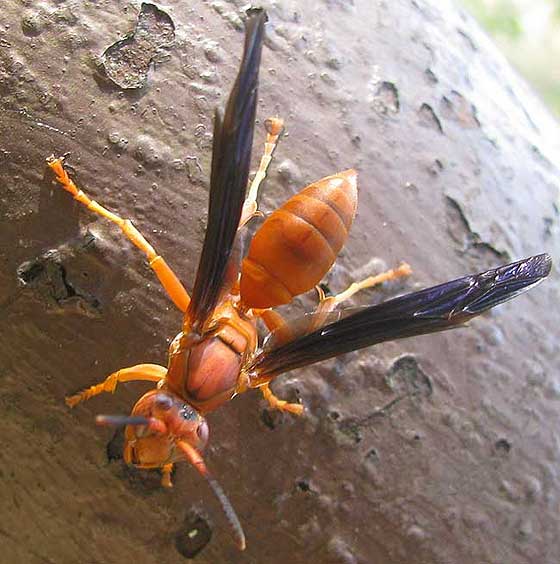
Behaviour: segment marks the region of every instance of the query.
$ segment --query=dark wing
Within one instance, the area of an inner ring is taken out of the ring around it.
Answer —
[[[245,46],[238,76],[229,97],[223,120],[217,110],[215,115],[208,219],[208,223],[192,296],[187,315],[194,331],[201,330],[218,303],[230,255],[241,215],[245,192],[248,181],[256,109],[258,78],[266,16],[263,10],[251,10],[246,26]]]
[[[348,317],[329,324],[283,345],[267,350],[266,346],[246,369],[253,385],[268,381],[276,375],[348,352],[386,341],[445,330],[462,324],[485,311],[522,293],[540,282],[549,274],[551,267],[550,255],[542,254],[478,274],[463,277],[446,283],[396,298],[380,304],[364,308]]]

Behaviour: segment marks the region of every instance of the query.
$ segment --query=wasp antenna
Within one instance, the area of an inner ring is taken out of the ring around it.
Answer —
[[[125,426],[129,425],[134,426],[145,426],[156,432],[164,434],[168,432],[167,427],[163,421],[155,418],[148,418],[140,416],[105,415],[97,415],[95,419],[97,425],[104,426]]]
[[[210,475],[204,475],[211,488],[218,499],[232,529],[237,542],[238,548],[243,551],[246,547],[246,541],[244,531],[237,515],[225,493],[217,480]]]
[[[242,526],[236,513],[231,503],[217,480],[213,478],[208,470],[204,461],[200,453],[193,447],[189,444],[183,441],[177,441],[177,445],[185,455],[187,459],[199,472],[207,481],[221,505],[223,510],[230,525],[238,546],[240,550],[245,550],[246,546],[245,535]]]
[[[147,426],[149,423],[149,419],[145,417],[137,416],[108,415],[107,415],[97,415],[95,419],[96,424],[102,426],[114,426],[137,425],[142,425]]]

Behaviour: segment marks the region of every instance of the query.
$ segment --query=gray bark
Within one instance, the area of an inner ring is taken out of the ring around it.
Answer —
[[[168,2],[162,6],[176,26],[173,43],[169,24],[148,22],[126,57],[105,50],[136,28],[140,4],[124,2],[3,2],[0,31],[0,216],[0,371],[1,563],[167,563],[184,561],[178,552],[193,514],[202,516],[214,537],[197,558],[197,562],[312,563],[554,563],[559,561],[559,281],[556,269],[541,287],[473,322],[470,328],[383,345],[284,376],[274,387],[281,397],[302,399],[308,409],[301,419],[269,413],[258,393],[244,394],[210,417],[211,437],[206,460],[235,505],[247,533],[248,552],[238,554],[217,504],[197,474],[185,464],[176,470],[174,491],[161,490],[157,473],[140,472],[107,460],[106,445],[112,434],[93,425],[95,413],[126,413],[147,385],[130,384],[69,411],[63,396],[97,382],[119,368],[143,362],[165,363],[167,345],[182,321],[139,254],[114,227],[73,202],[46,174],[45,157],[70,151],[76,182],[94,198],[134,222],[191,288],[205,230],[213,109],[223,104],[235,75],[242,47],[241,2]],[[349,241],[327,281],[335,292],[382,266],[410,262],[415,275],[404,283],[355,297],[360,305],[544,251],[559,259],[559,185],[557,124],[471,19],[444,1],[377,2],[325,0],[320,2],[265,2],[270,18],[261,76],[259,122],[276,113],[287,121],[261,202],[267,212],[309,182],[352,166],[359,170],[359,211]],[[104,61],[123,86],[145,85],[125,90],[99,73]],[[265,133],[260,126],[253,155],[256,167]],[[296,302],[293,313],[312,304],[312,297]]]

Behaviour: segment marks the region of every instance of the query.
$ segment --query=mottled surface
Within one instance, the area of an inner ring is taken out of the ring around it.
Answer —
[[[107,48],[101,58],[102,71],[116,85],[126,90],[145,87],[150,65],[155,64],[158,55],[162,55],[162,49],[173,45],[175,38],[173,21],[166,12],[157,8],[154,4],[142,3],[135,29],[123,39],[116,42]]]
[[[175,41],[164,64],[150,69],[146,86],[130,93],[108,85],[98,74],[99,56],[137,26],[139,3],[6,0],[0,23],[0,261],[1,542],[3,563],[172,563],[184,561],[184,533],[201,516],[211,527],[213,537],[196,562],[307,563],[557,563],[560,477],[559,283],[557,269],[541,287],[473,322],[470,329],[387,344],[288,375],[277,382],[276,391],[292,400],[299,395],[309,409],[302,420],[267,412],[257,392],[242,396],[211,417],[211,443],[206,458],[239,512],[249,541],[246,554],[237,553],[217,504],[193,469],[178,467],[174,492],[161,491],[157,474],[136,472],[106,458],[110,432],[93,427],[94,413],[126,412],[145,386],[130,384],[71,411],[63,405],[63,395],[94,383],[118,368],[142,362],[161,362],[181,320],[136,250],[114,228],[73,203],[45,174],[45,156],[71,151],[76,180],[98,200],[134,220],[191,287],[205,224],[213,108],[223,103],[237,69],[243,38],[238,2],[169,2],[159,5],[175,23]],[[559,156],[557,125],[471,22],[444,1],[265,2],[269,12],[268,37],[263,56],[259,121],[276,112],[285,118],[287,127],[261,201],[267,211],[310,181],[353,165],[361,173],[359,211],[349,241],[327,282],[334,291],[371,272],[406,259],[416,272],[410,281],[382,290],[381,296],[439,282],[545,250],[559,263]],[[376,293],[356,296],[356,304],[379,299]],[[259,127],[255,163],[265,134]]]

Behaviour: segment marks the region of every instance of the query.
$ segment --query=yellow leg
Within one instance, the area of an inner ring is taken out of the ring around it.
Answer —
[[[259,387],[263,395],[263,396],[268,402],[271,408],[289,412],[296,415],[302,415],[304,410],[304,405],[297,403],[288,403],[287,401],[278,399],[273,393],[270,389],[269,384],[267,383]]]
[[[322,326],[327,319],[328,314],[332,312],[339,304],[348,299],[359,291],[368,288],[375,286],[384,282],[402,277],[408,276],[413,272],[407,263],[403,263],[398,268],[387,271],[374,276],[371,276],[361,281],[352,283],[346,290],[334,296],[326,297],[322,289],[317,286],[320,302],[313,316],[313,321],[311,331],[315,330]]]
[[[74,407],[79,403],[105,392],[110,393],[114,393],[118,383],[133,381],[149,381],[158,382],[166,377],[167,371],[165,367],[153,364],[141,364],[128,368],[122,369],[108,376],[104,381],[74,395],[65,398],[66,404],[70,407]]]
[[[289,326],[280,314],[272,310],[264,310],[257,312],[269,330],[276,332],[276,336],[281,342],[285,342],[289,341],[291,336]],[[270,389],[269,384],[266,383],[258,387],[269,404],[271,408],[289,412],[296,415],[302,415],[304,410],[304,405],[297,403],[288,403],[287,401],[278,399]]]
[[[128,219],[123,219],[89,198],[82,190],[78,189],[65,170],[63,164],[63,159],[52,156],[47,159],[48,165],[54,173],[58,182],[77,200],[93,212],[102,216],[118,225],[129,240],[146,255],[149,264],[157,276],[166,291],[174,303],[182,312],[186,312],[190,299],[189,295],[180,281],[161,256],[156,253],[154,249]]]
[[[267,136],[265,144],[265,150],[260,162],[259,168],[250,186],[243,208],[242,215],[239,226],[240,230],[249,220],[257,214],[257,198],[260,185],[266,176],[268,167],[272,159],[272,155],[276,147],[280,135],[283,129],[283,120],[276,118],[270,118],[265,121],[265,127],[267,131]]]
[[[173,484],[171,478],[173,467],[173,463],[169,463],[161,467],[162,478],[161,479],[161,485],[166,488],[172,488]]]

